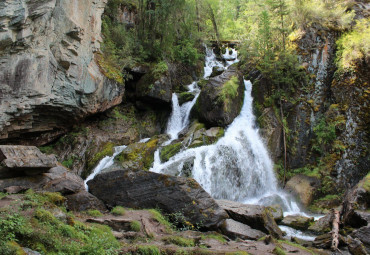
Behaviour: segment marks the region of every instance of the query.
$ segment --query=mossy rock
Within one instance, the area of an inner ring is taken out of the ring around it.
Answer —
[[[124,168],[127,168],[141,170],[149,170],[152,165],[154,161],[154,154],[159,144],[159,138],[153,138],[146,143],[135,143],[128,146],[116,159],[121,163]]]
[[[186,102],[192,101],[195,97],[195,95],[189,92],[182,92],[184,93],[180,93],[178,96],[179,104],[181,105]]]
[[[182,144],[180,143],[177,143],[173,144],[166,146],[161,150],[160,155],[161,162],[166,162],[173,156],[179,152],[180,152],[181,148],[182,148]]]
[[[87,171],[84,171],[82,174],[82,178],[84,178],[84,179],[90,174],[93,169],[104,157],[113,155],[114,151],[115,144],[108,142],[103,147],[103,148],[90,159],[88,160],[87,165]]]

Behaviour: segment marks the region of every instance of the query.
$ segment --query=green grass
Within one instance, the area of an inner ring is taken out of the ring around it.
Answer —
[[[370,171],[365,178],[364,183],[363,181],[362,187],[368,192],[370,192]]]
[[[132,221],[130,224],[130,229],[135,232],[140,232],[141,228],[141,223],[138,221]]]
[[[174,230],[174,226],[163,216],[159,210],[155,209],[149,209],[148,211],[152,214],[153,218],[161,224],[165,226],[166,230],[169,232],[173,232]]]
[[[142,245],[143,246],[138,246],[136,250],[136,254],[141,255],[161,255],[161,252],[159,248],[155,246],[151,245],[150,246],[146,246]]]
[[[212,234],[202,235],[201,238],[203,240],[207,239],[207,238],[216,240],[220,242],[221,243],[225,243],[227,242],[225,238],[220,234],[214,233],[216,234]]]
[[[284,250],[276,246],[273,251],[274,254],[279,255],[285,255],[286,254]]]
[[[232,99],[235,99],[238,95],[238,93],[239,81],[237,76],[233,76],[232,78],[223,85],[220,95],[220,97],[225,103],[226,104],[231,103]]]
[[[114,207],[111,211],[112,214],[117,216],[121,216],[125,214],[126,213],[125,209],[121,206],[118,206]]]
[[[186,238],[178,236],[169,236],[162,238],[162,242],[163,241],[168,244],[174,244],[181,247],[194,247],[195,245],[194,239]]]
[[[89,254],[96,255],[100,254],[111,255],[118,254],[120,245],[113,235],[109,227],[95,224],[87,225],[74,219],[73,214],[66,214],[67,220],[66,222],[55,217],[53,213],[57,211],[65,212],[67,210],[62,206],[57,206],[65,199],[57,193],[36,193],[30,190],[19,199],[20,203],[18,208],[14,208],[15,204],[12,208],[4,208],[0,215],[0,253],[5,255],[10,254],[23,254],[16,251],[20,251],[20,247],[26,247],[44,254]]]
[[[99,211],[97,210],[89,210],[85,212],[87,213],[86,214],[93,217],[99,217],[104,215]]]
[[[289,245],[300,249],[312,254],[313,255],[317,254],[316,253],[309,249],[298,244],[285,240],[280,240],[278,241],[281,245],[282,244],[284,243]]]

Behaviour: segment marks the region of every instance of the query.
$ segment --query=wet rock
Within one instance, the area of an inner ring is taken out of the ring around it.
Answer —
[[[368,253],[370,253],[370,223],[369,225],[362,227],[354,231],[351,235],[351,237],[359,239],[364,245],[366,248]]]
[[[333,214],[332,213],[328,213],[323,217],[316,221],[308,228],[308,230],[319,234],[327,233],[331,231],[332,227],[333,218]]]
[[[180,105],[181,105],[187,102],[192,101],[195,97],[196,96],[192,93],[188,92],[183,92],[178,95],[179,106]]]
[[[175,144],[168,145],[162,148],[160,152],[160,157],[162,163],[166,162],[173,156],[178,153],[182,149],[183,145],[180,143],[173,143]]]
[[[55,167],[57,162],[54,155],[46,155],[42,153],[37,147],[31,146],[22,146],[0,145],[0,178],[6,178],[19,176],[26,175],[33,175],[42,173],[47,171],[51,168]]]
[[[101,35],[101,18],[106,4],[105,0],[92,1],[88,0],[64,0],[58,1],[52,0],[34,1],[20,0],[3,2],[0,15],[0,20],[4,21],[0,34],[0,143],[15,144],[42,145],[48,143],[67,131],[72,125],[88,116],[104,111],[122,102],[124,87],[104,76],[97,63],[96,54],[100,49]]]
[[[356,238],[354,239],[350,236],[348,236],[347,239],[348,247],[351,254],[356,255],[366,255],[369,253],[366,250],[366,249],[363,244],[360,240]]]
[[[291,215],[284,217],[284,218],[281,223],[283,225],[285,225],[291,227],[295,229],[302,230],[307,230],[311,223],[314,222],[314,218],[312,217],[307,217],[296,215]]]
[[[91,209],[95,209],[101,211],[106,211],[107,208],[105,207],[104,203],[91,194],[85,190],[83,190],[75,194],[69,195],[66,196],[67,202],[67,206],[68,210],[77,211],[86,211]]]
[[[236,202],[224,200],[217,200],[217,202],[221,208],[223,208],[233,220],[243,223],[253,228],[264,232],[273,236],[277,238],[282,238],[283,234],[268,209],[263,206],[255,205],[247,205]]]
[[[231,123],[239,114],[243,103],[244,89],[244,85],[242,76],[235,66],[230,66],[225,72],[218,76],[210,79],[208,81],[203,87],[196,104],[193,109],[192,114],[196,115],[201,122],[205,123],[208,127],[217,126],[225,127]]]
[[[171,108],[172,96],[172,84],[170,78],[166,73],[157,78],[151,71],[142,77],[136,85],[136,94],[137,100],[158,108]]]
[[[38,252],[30,249],[28,248],[22,247],[23,252],[27,255],[40,255],[42,254]]]
[[[292,237],[291,240],[296,243],[305,247],[311,247],[313,246],[313,242],[311,241],[304,240],[296,237]]]
[[[298,174],[291,178],[287,183],[285,189],[299,198],[303,205],[307,206],[311,205],[310,204],[313,200],[314,199],[317,188],[320,184],[319,180],[313,177],[309,177],[301,174]]]
[[[215,77],[222,74],[225,70],[224,68],[218,66],[214,66],[216,67],[213,67],[212,72],[210,76],[211,78],[214,77]]]
[[[283,220],[283,210],[281,206],[279,205],[272,205],[274,206],[270,206],[266,207],[267,211],[268,209],[269,211],[273,217],[276,222],[281,222],[279,221]]]
[[[227,214],[217,204],[203,189],[195,180],[182,177],[177,177],[142,171],[121,171],[105,172],[98,175],[94,179],[88,182],[90,192],[98,198],[102,200],[107,206],[112,207],[119,205],[132,208],[159,208],[166,213],[179,213],[184,215],[185,220],[196,226],[208,229],[216,229],[223,220],[227,218]]]
[[[249,240],[257,240],[262,237],[266,235],[266,234],[261,231],[253,229],[247,225],[244,224],[239,222],[232,219],[228,219],[226,220],[225,220],[221,227],[222,233],[227,236],[233,239],[240,238],[240,239]]]
[[[142,169],[149,170],[152,165],[154,161],[154,153],[163,140],[157,137],[155,137],[145,143],[137,143],[131,144],[125,148],[122,152],[116,159],[121,165],[121,169],[127,169],[138,170]]]

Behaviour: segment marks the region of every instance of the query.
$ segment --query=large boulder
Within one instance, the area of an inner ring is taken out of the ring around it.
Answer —
[[[328,213],[323,217],[316,221],[307,229],[315,233],[322,234],[330,232],[332,230],[332,226],[333,218],[334,218],[333,213]]]
[[[282,238],[283,234],[282,232],[276,223],[273,217],[270,212],[266,207],[257,205],[248,205],[226,200],[217,200],[217,202],[221,208],[223,208],[233,220],[243,223],[253,228],[264,232],[272,235],[277,238]]]
[[[362,242],[366,248],[368,253],[370,253],[370,224],[367,224],[369,225],[360,228],[354,231],[351,235],[354,238],[356,238]]]
[[[236,221],[232,219],[228,219],[226,220],[225,220],[221,227],[222,233],[227,236],[234,239],[238,238],[242,239],[253,240],[257,240],[266,235],[266,234],[261,231],[254,229],[253,229],[247,225],[244,224]]]
[[[242,76],[236,66],[230,66],[225,72],[220,75],[210,79],[203,87],[193,111],[193,114],[197,115],[198,119],[210,127],[219,126],[224,127],[230,124],[239,114],[243,103],[244,92],[244,85]]]
[[[81,190],[80,192],[70,195],[66,195],[67,202],[67,206],[68,210],[77,211],[86,211],[92,209],[96,209],[102,211],[106,211],[106,207],[105,207],[104,203],[91,194],[85,190]]]
[[[98,66],[95,53],[99,51],[101,39],[101,18],[107,0],[92,1],[88,0],[48,0],[38,1],[20,0],[18,1],[1,1],[0,21],[1,25],[0,38],[0,143],[18,143],[33,145],[45,144],[59,136],[78,121],[98,112],[102,112],[115,105],[121,103],[124,89],[119,83],[105,77]]]
[[[98,175],[92,180],[88,182],[89,190],[95,196],[100,199],[109,207],[114,207],[118,205],[133,208],[159,208],[169,214],[179,214],[183,215],[185,220],[202,228],[211,229],[216,229],[227,216],[226,212],[220,208],[216,202],[203,189],[195,180],[182,177],[177,177],[144,171],[117,170],[115,171],[104,172]]]
[[[309,177],[305,175],[299,174],[294,176],[287,182],[287,183],[285,187],[286,190],[294,195],[299,198],[299,199],[302,203],[306,207],[310,205],[313,200],[314,200],[317,189],[320,184],[319,180],[317,178],[313,177]]]
[[[6,178],[19,176],[26,175],[33,175],[41,173],[46,172],[57,165],[56,159],[54,155],[46,155],[42,153],[37,147],[31,146],[20,146],[0,145],[0,178]]]

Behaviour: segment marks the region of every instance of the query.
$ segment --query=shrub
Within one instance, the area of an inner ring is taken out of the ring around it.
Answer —
[[[138,246],[136,252],[138,253],[136,254],[143,255],[161,255],[161,252],[159,248],[155,246]]]

